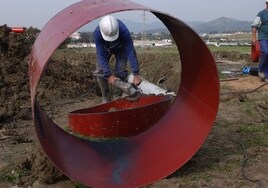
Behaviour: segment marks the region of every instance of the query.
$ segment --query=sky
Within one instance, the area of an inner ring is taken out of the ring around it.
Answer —
[[[243,21],[253,21],[259,11],[265,8],[265,0],[131,0],[133,1],[151,8],[171,15],[185,22],[196,21],[211,21],[220,17],[227,17]],[[59,12],[65,8],[81,0],[0,0],[0,25],[6,24],[11,27],[20,26],[28,27],[33,26],[42,29],[49,20]],[[119,14],[119,17],[133,21],[142,22],[143,18],[142,13],[130,14],[130,12],[124,12],[123,14]],[[146,13],[146,22],[153,22],[157,20],[154,16],[149,13]]]

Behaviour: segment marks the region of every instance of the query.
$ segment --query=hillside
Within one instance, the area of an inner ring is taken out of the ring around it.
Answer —
[[[218,33],[229,32],[242,31],[247,32],[251,31],[251,27],[252,22],[246,21],[241,21],[225,17],[221,17],[212,21],[199,24],[192,25],[193,29],[198,32],[207,33]],[[192,24],[190,23],[189,23],[190,25]]]
[[[243,21],[237,20],[230,18],[225,17],[221,17],[214,20],[207,22],[184,22],[187,24],[195,30],[196,32],[201,33],[216,33],[235,32],[240,31],[245,32],[249,32],[251,31],[251,27],[252,22],[248,21]],[[156,22],[150,24],[146,24],[145,29],[147,33],[162,32],[168,32],[168,31],[163,24]],[[139,30],[141,31],[143,26],[136,23],[133,28],[133,24],[130,23],[132,22],[126,22],[126,24],[128,24],[130,28],[130,29],[135,28],[135,31]]]
[[[191,22],[184,22],[193,28],[196,32],[201,33],[216,33],[231,32],[242,31],[247,32],[251,31],[251,27],[249,26],[253,23],[249,21],[243,21],[237,20],[230,18],[225,17],[221,17],[214,20],[207,22],[199,22],[195,21]],[[127,26],[131,32],[142,32],[144,29],[147,33],[160,32],[168,32],[163,23],[159,22],[145,23],[145,24],[128,20],[122,20]],[[87,31],[93,31],[99,23],[97,21],[93,21],[93,22],[85,26],[79,30],[84,32]]]

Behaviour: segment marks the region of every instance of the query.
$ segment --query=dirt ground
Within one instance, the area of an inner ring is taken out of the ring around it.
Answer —
[[[268,187],[268,103],[268,86],[262,82],[255,76],[237,74],[221,74],[221,70],[240,70],[243,66],[251,63],[248,54],[218,52],[214,54],[219,69],[221,89],[219,112],[211,132],[205,142],[192,159],[180,169],[168,177],[147,187],[152,188],[165,187],[169,188],[180,187],[186,188],[199,187],[240,187],[244,188],[261,187]],[[0,187],[6,188],[17,187],[50,188],[63,188],[85,187],[81,184],[72,181],[67,177],[61,174],[49,161],[42,152],[38,144],[32,123],[28,76],[28,56],[31,45],[28,33],[22,35],[7,33],[6,28],[0,27],[1,42],[0,71],[0,155]],[[67,113],[78,108],[93,106],[100,103],[96,82],[92,74],[95,66],[96,58],[94,53],[87,53],[82,50],[59,49],[54,55],[41,79],[37,97],[46,112],[56,124],[61,125],[64,129],[68,124]],[[178,55],[165,50],[161,53],[155,53],[149,50],[144,54],[138,48],[138,53],[143,77],[155,83],[161,78],[167,78],[166,87],[172,91],[178,91],[177,80],[179,74]],[[158,62],[152,71],[150,62]]]

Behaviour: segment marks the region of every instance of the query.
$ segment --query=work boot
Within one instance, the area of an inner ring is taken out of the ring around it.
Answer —
[[[100,77],[97,77],[98,84],[100,88],[102,96],[102,103],[106,103],[110,101],[111,100],[110,91],[108,83],[109,82],[105,79]]]

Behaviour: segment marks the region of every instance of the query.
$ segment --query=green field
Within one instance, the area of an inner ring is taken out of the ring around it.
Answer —
[[[238,52],[244,54],[249,54],[251,49],[251,47],[249,46],[220,46],[218,47],[211,45],[210,44],[209,49],[213,52],[221,51],[230,52]]]

